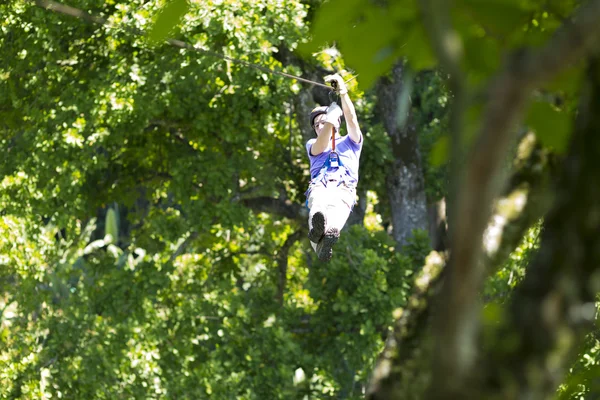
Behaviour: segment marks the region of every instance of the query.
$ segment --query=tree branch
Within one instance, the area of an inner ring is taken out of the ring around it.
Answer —
[[[102,25],[106,25],[108,23],[106,19],[89,14],[81,10],[52,1],[46,0],[32,0],[36,5],[42,8],[61,13],[67,15],[71,16],[93,23]]]
[[[171,256],[169,260],[170,263],[173,263],[177,257],[183,253],[192,241],[194,241],[199,236],[198,232],[194,231],[193,231],[180,243],[176,250]]]
[[[284,299],[285,290],[287,282],[287,277],[288,261],[289,251],[294,244],[303,237],[306,233],[305,229],[301,229],[288,236],[282,247],[278,251],[275,258],[277,262],[279,275],[278,284],[278,289],[277,298],[280,305],[283,305]]]
[[[495,343],[481,358],[485,373],[482,391],[479,398],[489,398],[501,388],[506,388],[504,398],[516,398],[515,393],[526,393],[529,399],[547,399],[554,394],[566,371],[569,363],[584,338],[594,327],[597,294],[600,289],[596,280],[600,273],[600,219],[597,214],[600,209],[600,188],[597,183],[597,178],[600,173],[600,161],[598,150],[600,146],[600,87],[599,62],[594,59],[589,68],[590,76],[579,111],[577,125],[568,156],[565,161],[552,210],[547,217],[542,237],[542,244],[521,285],[517,287],[508,311],[508,321],[502,325],[493,339]]]
[[[427,266],[414,279],[417,283],[409,300],[407,308],[397,320],[375,367],[367,392],[367,399],[372,400],[403,398],[402,394],[423,392],[422,386],[428,382],[429,377],[424,371],[429,370],[428,357],[431,351],[427,336],[427,328],[431,321],[434,305],[432,300],[441,288],[447,272],[445,260],[441,260],[440,253],[432,252],[426,262]],[[551,169],[545,152],[527,135],[520,145],[521,159],[517,162],[516,170],[505,193],[507,197],[498,202],[499,206],[488,227],[497,230],[497,244],[483,249],[486,260],[494,260],[492,266],[500,265],[518,244],[524,232],[544,215],[546,209],[546,196],[550,182]],[[522,201],[513,198],[515,190],[522,191],[527,200],[525,206],[515,214],[507,213],[504,206],[505,201]],[[507,220],[505,224],[494,227],[493,222],[499,219]],[[494,271],[489,269],[488,274]]]

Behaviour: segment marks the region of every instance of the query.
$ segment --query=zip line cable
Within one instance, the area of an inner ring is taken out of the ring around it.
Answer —
[[[331,86],[293,75],[271,69],[239,59],[231,57],[212,51],[203,49],[182,41],[174,39],[168,39],[167,43],[174,47],[190,50],[243,65],[249,67],[254,68],[269,73],[323,87],[332,90]],[[112,26],[106,19],[92,15],[82,10],[50,0],[30,0],[38,6],[47,10],[74,17],[90,22],[108,27]],[[126,31],[132,32],[137,35],[143,35],[143,32],[135,28],[123,27]]]

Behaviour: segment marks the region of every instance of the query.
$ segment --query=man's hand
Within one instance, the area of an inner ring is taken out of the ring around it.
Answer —
[[[343,79],[340,75],[336,73],[336,74],[326,76],[324,79],[327,82],[335,82],[337,88],[337,92],[341,95],[348,93],[347,87]]]
[[[340,95],[341,104],[346,123],[348,134],[352,141],[356,143],[361,143],[362,139],[362,134],[358,122],[355,109],[348,93],[347,87],[342,77],[338,73],[324,77],[325,82],[335,82],[338,90],[337,90]]]
[[[337,105],[338,104],[334,102],[328,107],[326,117],[325,115],[324,121],[331,123],[334,127],[334,131],[339,132],[340,125],[340,121],[343,114],[343,112],[341,108]]]

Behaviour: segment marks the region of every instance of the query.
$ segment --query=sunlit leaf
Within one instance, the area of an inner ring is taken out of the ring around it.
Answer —
[[[189,9],[189,5],[188,0],[173,0],[162,8],[158,14],[156,20],[148,34],[148,40],[152,43],[157,43],[166,39],[171,32],[180,22]]]

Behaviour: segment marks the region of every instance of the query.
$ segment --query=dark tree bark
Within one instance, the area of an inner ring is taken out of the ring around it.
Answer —
[[[379,115],[390,138],[394,159],[393,164],[386,181],[389,197],[393,230],[393,236],[399,248],[406,244],[414,229],[428,229],[427,205],[417,133],[414,125],[409,115],[406,125],[402,126],[398,125],[398,103],[403,87],[403,82],[405,67],[403,62],[399,62],[393,69],[390,77],[382,78],[377,87],[377,104]]]
[[[352,211],[344,228],[346,229],[353,225],[363,225],[366,212],[367,202],[367,191],[364,186],[365,185],[360,185],[357,189],[358,199],[357,203],[354,207]]]
[[[306,235],[306,230],[301,229],[288,236],[282,247],[279,248],[275,257],[278,267],[277,298],[278,303],[283,307],[285,294],[287,283],[287,274],[288,266],[289,252],[293,245],[305,235]]]

